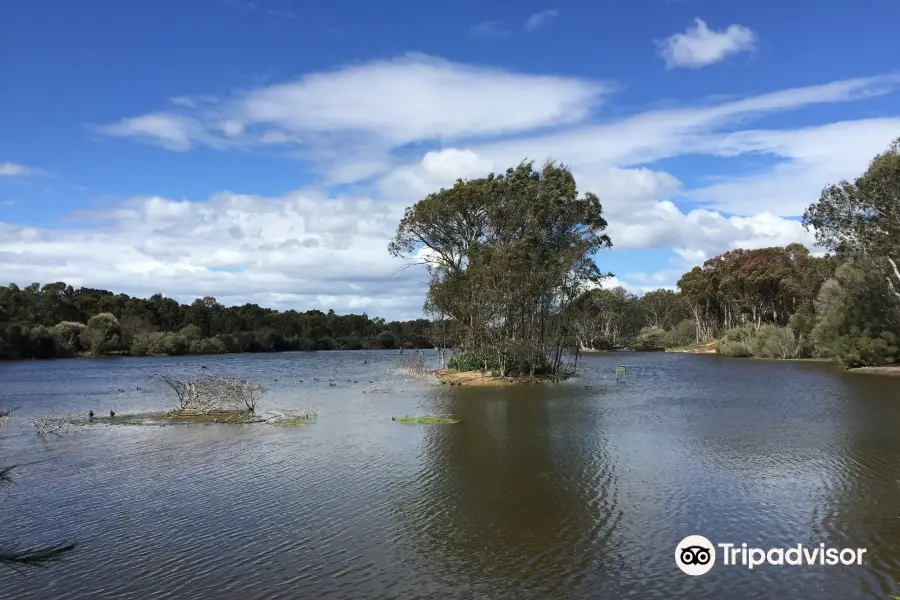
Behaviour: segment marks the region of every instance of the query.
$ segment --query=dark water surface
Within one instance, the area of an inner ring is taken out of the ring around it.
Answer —
[[[4,548],[76,540],[79,548],[60,563],[22,575],[0,568],[0,597],[30,599],[157,598],[161,599],[616,598],[886,598],[900,587],[900,378],[844,374],[822,364],[757,361],[674,354],[619,354],[586,357],[585,377],[562,385],[482,389],[442,386],[397,375],[379,382],[400,357],[383,351],[211,357],[87,360],[0,364],[0,402],[20,408],[11,424],[0,432],[0,464],[18,463],[14,482],[0,486],[0,543]],[[163,391],[146,381],[148,371],[197,375],[213,372],[259,381],[268,388],[263,409],[317,409],[320,421],[310,427],[235,426],[89,427],[46,441],[37,440],[26,419],[54,412],[126,413],[166,408]],[[767,548],[805,544],[868,549],[863,566],[714,567],[706,576],[688,577],[675,567],[675,544],[691,533],[714,540]],[[392,415],[447,412],[463,420],[459,425],[409,427],[390,421]],[[630,365],[624,382],[614,382],[616,364]],[[374,385],[387,393],[362,393]]]

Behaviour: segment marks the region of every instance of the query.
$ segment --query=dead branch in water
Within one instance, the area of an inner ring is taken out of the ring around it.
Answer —
[[[8,424],[9,418],[15,409],[16,408],[0,408],[0,426],[4,426]]]
[[[59,559],[63,555],[75,549],[75,542],[40,548],[34,548],[29,550],[8,552],[9,551],[0,551],[0,565],[4,565],[23,575],[22,567],[44,566]],[[7,483],[12,481],[10,474],[18,466],[14,464],[0,467],[0,483]],[[2,408],[0,412],[0,420],[6,420],[16,408]],[[42,435],[39,430],[37,435]]]
[[[395,372],[397,373],[419,378],[427,378],[429,375],[426,369],[425,362],[425,357],[422,353],[418,353],[400,360],[397,368],[395,368]]]
[[[174,393],[178,412],[184,414],[237,413],[254,413],[266,390],[261,386],[249,381],[210,375],[194,380],[182,380],[158,374],[151,377],[169,387]]]
[[[53,434],[58,436],[68,431],[68,427],[73,423],[70,412],[61,417],[48,413],[48,415],[42,419],[32,419],[30,420],[36,431],[37,437],[44,437],[48,435]]]
[[[257,405],[264,394],[265,390],[262,386],[248,381],[225,378],[221,378],[219,382],[225,397],[229,402],[243,408],[252,413],[255,412]]]
[[[71,551],[76,547],[76,543],[68,543],[55,546],[10,553],[0,553],[0,564],[4,564],[21,574],[22,572],[16,567],[21,566],[45,566],[58,560],[63,555]]]

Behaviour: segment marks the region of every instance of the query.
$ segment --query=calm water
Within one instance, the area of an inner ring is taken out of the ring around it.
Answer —
[[[162,599],[597,598],[886,598],[900,586],[900,378],[842,374],[823,364],[748,361],[676,354],[623,354],[586,357],[584,378],[563,385],[481,389],[441,386],[395,375],[382,380],[400,357],[384,352],[329,353],[39,362],[0,364],[0,402],[19,407],[18,418],[0,433],[0,464],[19,463],[14,482],[0,487],[0,543],[6,546],[77,540],[80,547],[61,563],[23,575],[0,571],[1,598],[48,599],[158,598]],[[198,375],[213,372],[257,380],[268,388],[264,409],[313,408],[321,414],[317,424],[293,429],[265,426],[91,427],[41,442],[22,424],[29,417],[70,410],[124,413],[166,408],[168,400],[146,378],[149,371]],[[688,534],[767,548],[800,544],[868,548],[864,566],[743,568],[718,566],[702,577],[687,577],[674,564],[674,546]],[[459,425],[411,427],[392,422],[390,416],[438,411],[464,419]],[[616,364],[630,365],[624,382],[614,382]],[[389,392],[362,393],[373,386]]]

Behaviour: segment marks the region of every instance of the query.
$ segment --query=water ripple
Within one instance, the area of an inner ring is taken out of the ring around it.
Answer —
[[[238,598],[242,599],[534,598],[819,597],[874,598],[900,592],[900,520],[896,516],[900,486],[900,411],[885,398],[897,397],[897,382],[847,377],[817,365],[779,364],[679,355],[603,355],[584,358],[586,377],[560,386],[485,390],[444,388],[413,379],[385,375],[398,358],[390,353],[323,353],[0,365],[0,394],[22,408],[19,419],[0,436],[0,458],[18,464],[14,483],[0,487],[0,542],[38,544],[77,539],[79,548],[62,562],[29,576],[0,578],[0,597],[29,600]],[[299,428],[206,426],[146,428],[96,426],[41,443],[29,430],[26,419],[53,409],[139,411],[163,408],[168,401],[144,383],[149,368],[177,374],[199,373],[200,365],[264,383],[275,407],[318,409],[318,424]],[[722,567],[701,578],[682,577],[672,561],[675,543],[692,532],[711,539],[774,546],[804,543],[868,548],[870,561],[861,567],[740,570]],[[464,420],[455,426],[407,427],[389,421],[393,414],[446,412]],[[389,383],[389,394],[362,394],[369,379]],[[613,379],[617,363],[630,366],[623,382]]]

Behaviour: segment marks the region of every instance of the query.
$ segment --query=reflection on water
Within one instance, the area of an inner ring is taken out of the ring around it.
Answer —
[[[75,539],[81,546],[63,562],[25,576],[0,575],[0,598],[115,598],[625,598],[715,597],[748,598],[884,598],[900,589],[900,379],[847,375],[820,364],[753,361],[673,354],[598,355],[585,358],[585,377],[562,385],[483,389],[442,386],[394,376],[388,393],[363,393],[397,363],[397,354],[384,352],[333,353],[15,363],[0,365],[0,402],[20,407],[17,420],[0,435],[1,464],[20,463],[15,483],[0,488],[0,543],[40,544]],[[319,423],[299,429],[259,426],[91,427],[41,442],[22,423],[50,411],[137,412],[165,408],[167,401],[145,376],[154,371],[195,376],[215,372],[258,381],[267,387],[266,408],[316,409]],[[688,534],[763,547],[820,543],[869,549],[863,567],[761,567],[755,570],[718,566],[700,578],[684,576],[674,564],[675,545]],[[446,412],[463,421],[457,425],[412,427],[390,422],[393,415]],[[615,365],[630,365],[623,382],[615,382]]]

